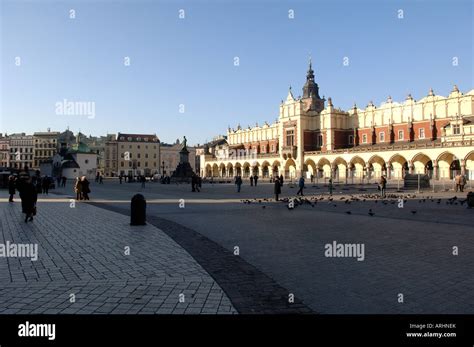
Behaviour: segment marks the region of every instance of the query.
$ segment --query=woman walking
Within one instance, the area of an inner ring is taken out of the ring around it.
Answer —
[[[74,186],[74,190],[76,193],[76,200],[82,200],[83,195],[82,194],[82,182],[78,176],[76,179],[76,181]]]
[[[280,181],[278,177],[278,175],[275,179],[274,188],[275,200],[278,201],[279,201],[279,196],[281,193],[281,188]]]
[[[22,207],[22,212],[26,214],[25,220],[25,224],[29,221],[33,221],[33,216],[36,215],[37,190],[33,182],[32,184],[31,178],[28,177],[26,182],[22,183],[19,192],[20,192],[20,196]]]
[[[11,175],[12,176],[9,176],[8,186],[9,192],[9,202],[14,202],[13,197],[15,195],[16,191],[16,180],[15,176]]]
[[[87,176],[83,176],[81,180],[82,186],[82,193],[84,200],[89,200],[89,195],[87,195],[91,192],[90,189],[90,184],[86,177]]]

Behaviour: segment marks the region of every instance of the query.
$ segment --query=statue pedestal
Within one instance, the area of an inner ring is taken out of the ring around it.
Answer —
[[[176,169],[171,177],[171,182],[176,183],[190,183],[194,172],[189,162],[189,152],[186,147],[182,147],[184,148],[180,151],[180,162]]]

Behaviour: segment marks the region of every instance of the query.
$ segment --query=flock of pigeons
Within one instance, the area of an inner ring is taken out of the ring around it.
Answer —
[[[358,196],[354,195],[344,196],[339,197],[324,195],[301,197],[286,197],[279,200],[279,202],[283,203],[287,206],[288,210],[292,210],[298,206],[309,205],[314,208],[318,203],[321,204],[331,205],[336,208],[342,203],[346,206],[355,203],[365,203],[367,202],[384,205],[397,205],[402,204],[403,207],[409,200],[416,201],[417,197],[415,194],[388,194],[382,199],[379,194],[363,194]],[[267,206],[264,204],[275,200],[266,198],[260,199],[254,198],[256,199],[244,199],[240,201],[245,204],[259,204],[264,210]],[[440,205],[443,199],[430,196],[418,197],[418,204],[433,203]],[[455,196],[446,200],[446,205],[458,205],[463,206],[467,201],[467,199],[460,199]],[[368,211],[368,216],[374,216],[375,213],[371,207]],[[410,211],[414,216],[417,212],[417,209],[411,208]],[[349,215],[353,213],[349,209],[344,212]]]

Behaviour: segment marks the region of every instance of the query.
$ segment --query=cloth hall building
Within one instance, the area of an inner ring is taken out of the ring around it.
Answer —
[[[474,89],[463,94],[455,85],[447,97],[436,95],[432,89],[418,102],[409,94],[403,102],[396,102],[390,97],[377,108],[371,101],[365,109],[354,106],[346,111],[334,106],[330,97],[326,100],[319,95],[319,90],[310,61],[302,96],[295,99],[291,87],[286,98],[279,106],[279,116],[276,122],[244,129],[239,126],[235,129],[228,129],[226,136],[205,146],[200,159],[201,175],[208,177],[227,177],[256,175],[266,178],[282,174],[287,178],[293,179],[303,175],[308,178],[312,175],[318,179],[332,177],[338,180],[353,180],[375,179],[384,174],[389,179],[400,179],[407,173],[429,174],[432,179],[451,179],[458,173],[466,174],[468,179],[474,179]]]

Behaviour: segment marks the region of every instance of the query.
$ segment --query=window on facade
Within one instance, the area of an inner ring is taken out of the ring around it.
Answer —
[[[353,143],[354,145],[354,137],[353,135],[349,135],[348,138],[348,143],[352,145]]]
[[[124,167],[124,162],[121,162],[121,167]]]
[[[461,131],[460,130],[460,125],[456,124],[457,125],[453,125],[453,135],[460,135]]]
[[[137,158],[141,158],[141,154],[139,152],[137,155]]]
[[[399,130],[398,133],[398,140],[403,140],[404,138],[404,134],[403,130]]]
[[[420,139],[424,139],[425,137],[425,130],[424,128],[420,128],[419,131],[419,137]]]
[[[367,134],[363,134],[362,139],[362,143],[367,143]]]
[[[286,133],[286,145],[289,146],[294,146],[294,130],[287,130]]]
[[[323,145],[323,137],[320,133],[317,137],[317,147],[322,147]]]
[[[380,142],[384,142],[385,140],[385,134],[384,132],[380,132],[379,135],[379,140]]]

